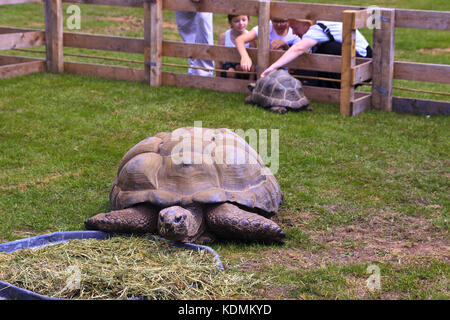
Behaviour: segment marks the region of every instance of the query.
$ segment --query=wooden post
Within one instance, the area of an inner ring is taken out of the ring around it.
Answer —
[[[162,24],[163,20],[162,11],[162,0],[145,0],[144,5],[144,49],[145,71],[145,81],[152,86],[160,86],[162,79],[161,67],[162,61]]]
[[[356,11],[350,10],[345,10],[343,14],[342,48],[341,75],[340,104],[340,113],[351,116],[353,114],[352,107],[352,103],[354,99],[354,87],[353,83],[354,73],[354,68],[356,64],[356,52],[355,48],[356,38],[356,32],[355,23]]]
[[[269,67],[270,63],[270,47],[269,36],[270,28],[269,30],[270,14],[270,0],[259,0],[258,26],[258,45],[257,64],[258,68],[257,73],[258,79],[262,72]]]
[[[395,26],[395,9],[381,9],[381,28],[375,28],[373,34],[373,65],[372,88],[372,108],[388,111],[392,111],[392,97],[394,70]]]
[[[45,16],[45,30],[46,52],[47,71],[54,73],[59,73],[64,71],[63,52],[63,25],[62,0],[45,0],[45,8],[44,12]]]

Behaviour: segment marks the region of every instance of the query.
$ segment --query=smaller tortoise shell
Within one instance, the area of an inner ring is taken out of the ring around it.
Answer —
[[[286,71],[282,69],[278,69],[271,72],[263,78],[260,78],[256,83],[256,85],[252,92],[251,97],[252,102],[264,107],[272,107],[277,106],[286,107],[295,110],[299,109],[308,105],[309,101],[304,94],[301,82],[293,77]]]
[[[228,129],[213,129],[188,127],[178,129],[170,133],[162,132],[153,137],[144,139],[127,152],[121,161],[110,191],[110,205],[112,210],[123,209],[139,203],[149,203],[162,207],[177,205],[184,206],[194,203],[206,203],[210,204],[228,202],[238,204],[264,216],[269,217],[277,213],[283,196],[277,181],[255,150],[242,138]]]

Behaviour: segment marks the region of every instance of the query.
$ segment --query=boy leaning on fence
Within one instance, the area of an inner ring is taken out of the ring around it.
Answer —
[[[302,39],[290,48],[274,63],[265,70],[260,76],[263,77],[273,70],[277,69],[287,64],[302,54],[311,52],[316,53],[335,55],[342,55],[342,36],[343,24],[340,22],[303,20],[289,19],[289,24],[295,34],[302,38]],[[372,58],[372,50],[369,44],[363,35],[357,29],[356,34],[356,56],[363,57]],[[317,86],[340,88],[339,83],[328,81],[319,81]],[[334,73],[329,73],[317,72],[317,77],[334,78],[339,79],[341,75]],[[300,70],[298,74],[303,73]]]
[[[235,47],[235,39],[240,36],[244,34],[248,33],[247,27],[250,17],[247,15],[232,15],[228,15],[228,20],[230,28],[223,33],[219,37],[218,44],[221,45],[231,47]],[[226,70],[229,72],[223,72],[217,73],[218,76],[231,78],[246,79],[255,80],[255,74],[242,74],[233,72],[236,71],[243,71],[239,63],[227,62],[222,62],[220,61],[215,64],[220,69]],[[245,48],[256,48],[256,44],[255,40],[245,44]],[[250,70],[253,71],[253,68]]]

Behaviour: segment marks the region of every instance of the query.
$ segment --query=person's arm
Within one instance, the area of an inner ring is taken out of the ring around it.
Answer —
[[[241,59],[240,64],[243,71],[250,71],[252,65],[252,61],[246,49],[245,44],[252,41],[256,39],[257,36],[255,31],[253,30],[252,30],[240,36],[235,39],[235,45],[241,57]]]
[[[310,48],[317,44],[317,41],[309,38],[305,38],[300,41],[287,50],[280,58],[265,70],[260,76],[263,77],[273,70],[280,68],[289,63],[299,56],[309,51]]]

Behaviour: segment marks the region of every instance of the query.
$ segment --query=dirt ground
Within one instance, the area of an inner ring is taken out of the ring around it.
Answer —
[[[406,216],[395,212],[381,211],[369,215],[357,223],[352,225],[340,226],[324,231],[308,231],[311,240],[319,249],[299,248],[273,249],[261,252],[255,257],[244,259],[241,268],[250,271],[263,271],[274,265],[281,265],[287,269],[298,270],[305,272],[324,268],[330,265],[344,266],[352,264],[391,263],[396,266],[422,264],[432,261],[442,261],[449,264],[450,252],[447,235],[434,226],[428,218]],[[353,289],[351,294],[363,299],[368,297],[366,282],[356,278],[347,278]],[[260,294],[270,299],[278,299],[288,291],[295,288],[272,286],[261,290]],[[288,225],[297,223],[286,217],[278,220],[281,225]],[[391,294],[383,295],[383,299],[397,299]],[[302,218],[312,218],[306,215]]]

